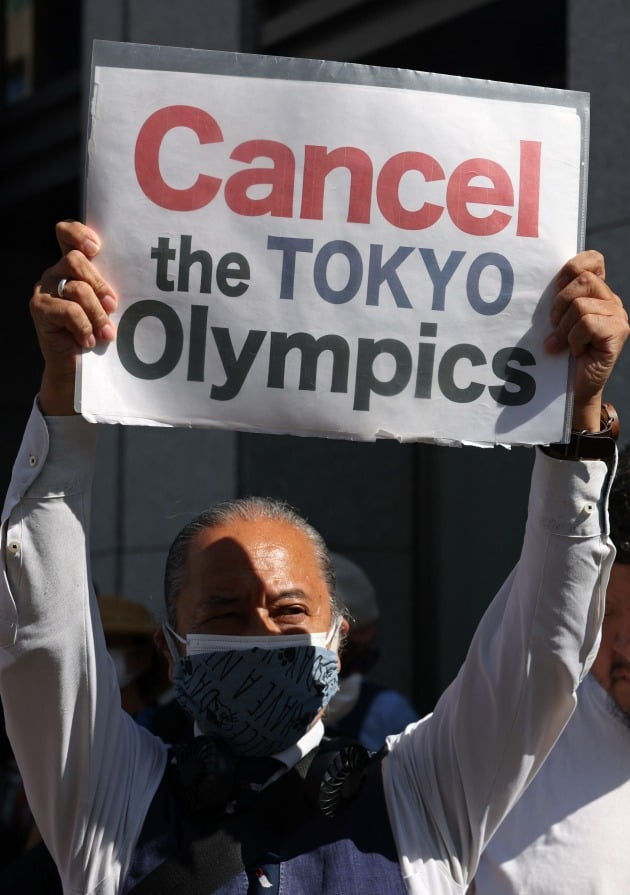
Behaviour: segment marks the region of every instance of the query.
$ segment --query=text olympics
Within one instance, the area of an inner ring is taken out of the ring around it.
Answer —
[[[405,391],[411,382],[415,399],[432,398],[435,379],[442,395],[454,403],[468,403],[479,399],[487,386],[471,372],[489,366],[497,384],[487,385],[489,394],[500,405],[518,406],[529,402],[536,392],[536,381],[523,368],[536,366],[535,357],[524,348],[515,346],[498,350],[489,362],[478,345],[466,342],[449,346],[436,361],[436,339],[438,327],[434,322],[421,323],[419,329],[420,340],[412,351],[405,342],[395,338],[357,338],[355,347],[339,334],[325,334],[318,337],[306,332],[287,333],[252,329],[235,337],[228,327],[209,325],[208,305],[192,304],[184,320],[174,307],[161,301],[151,299],[138,301],[128,307],[120,319],[116,345],[121,364],[130,375],[143,380],[155,380],[170,375],[184,358],[181,374],[190,382],[205,382],[208,352],[216,353],[221,364],[223,383],[212,383],[209,395],[214,402],[236,399],[260,354],[267,367],[267,388],[284,390],[287,359],[292,352],[299,357],[298,391],[316,391],[319,359],[324,354],[329,355],[330,393],[348,393],[350,366],[355,368],[353,403],[354,411],[369,411],[372,394],[391,397]],[[136,346],[136,330],[149,318],[157,320],[163,329],[164,341],[160,356],[149,361],[139,356]],[[259,371],[249,377],[259,381]],[[383,363],[390,373],[383,373]]]

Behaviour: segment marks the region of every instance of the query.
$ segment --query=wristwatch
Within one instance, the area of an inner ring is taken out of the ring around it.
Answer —
[[[572,430],[570,439],[568,443],[557,443],[541,446],[543,451],[553,458],[571,460],[596,459],[607,461],[614,459],[617,439],[619,434],[619,420],[618,415],[613,405],[609,403],[601,403],[600,432],[591,432],[587,430]]]

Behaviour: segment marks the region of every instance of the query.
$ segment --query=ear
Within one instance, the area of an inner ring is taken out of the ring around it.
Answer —
[[[339,647],[337,653],[337,658],[338,672],[341,672],[341,655],[349,633],[350,627],[349,621],[344,617],[341,622],[339,628]]]
[[[165,639],[161,625],[156,630],[153,636],[154,642],[157,649],[166,659],[168,666],[168,676],[171,683],[174,681],[174,661]]]

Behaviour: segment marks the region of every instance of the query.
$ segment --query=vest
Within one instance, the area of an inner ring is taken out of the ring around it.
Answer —
[[[126,877],[120,895],[126,895],[155,868],[176,854],[194,866],[194,845],[217,829],[240,842],[244,866],[248,866],[257,859],[256,850],[271,845],[279,857],[280,895],[362,895],[385,892],[389,895],[406,895],[407,891],[400,870],[384,797],[379,757],[371,762],[365,782],[357,794],[333,817],[326,817],[306,802],[302,780],[294,768],[270,786],[265,805],[256,817],[258,806],[254,802],[244,836],[237,818],[227,814],[203,823],[190,816],[177,794],[172,769],[168,767],[150,807]],[[248,890],[247,874],[242,870],[217,890],[209,880],[206,895],[244,895]],[[286,812],[287,793],[296,806],[296,811]],[[155,895],[172,895],[163,888],[158,888]],[[276,800],[280,806],[274,813]]]

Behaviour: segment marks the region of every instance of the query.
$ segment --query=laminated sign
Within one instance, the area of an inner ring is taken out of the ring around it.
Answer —
[[[583,245],[588,143],[588,96],[583,93],[352,64],[96,41],[93,56],[87,167],[86,219],[103,237],[99,268],[119,293],[116,342],[82,354],[75,406],[90,422],[205,427],[365,440],[381,438],[447,443],[532,444],[566,440],[571,409],[568,355],[545,354],[554,275]]]

